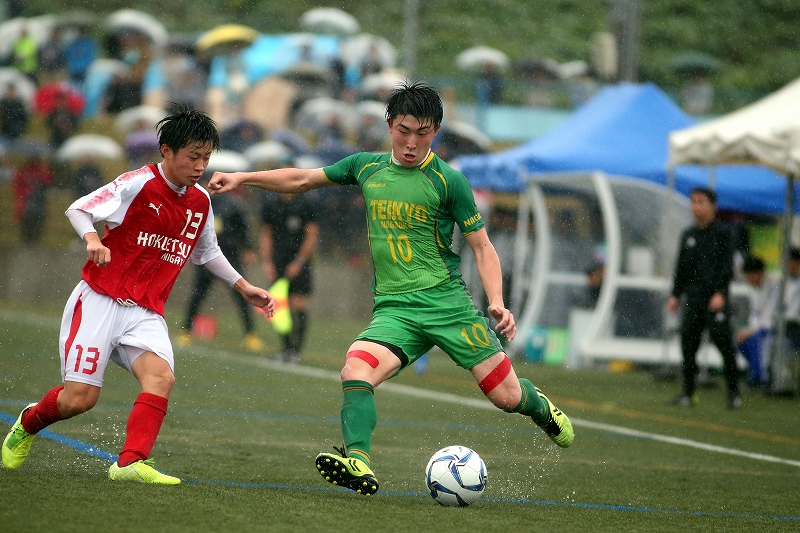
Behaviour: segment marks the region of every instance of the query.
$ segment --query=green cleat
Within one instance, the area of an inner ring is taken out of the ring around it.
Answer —
[[[548,420],[541,424],[537,423],[551,439],[554,443],[563,448],[569,447],[573,443],[574,435],[572,425],[568,417],[550,401],[540,389],[535,388],[538,395],[548,404],[549,410]]]
[[[109,469],[109,479],[117,481],[132,481],[151,484],[172,485],[176,485],[182,483],[179,478],[167,475],[160,472],[154,468],[154,462],[151,458],[147,460],[140,460],[123,467],[118,466],[117,462],[114,462]]]
[[[16,469],[22,465],[28,456],[31,445],[35,435],[27,432],[23,427],[21,423],[21,418],[26,411],[38,403],[31,403],[24,408],[2,444],[2,462],[6,469]]]
[[[379,484],[370,468],[360,459],[322,452],[316,458],[316,465],[319,472],[326,480],[334,485],[343,486],[368,497],[377,492]]]

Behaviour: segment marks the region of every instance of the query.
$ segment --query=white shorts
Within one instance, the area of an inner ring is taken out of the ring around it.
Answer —
[[[150,351],[167,361],[174,374],[174,357],[166,323],[163,317],[154,311],[142,307],[122,305],[108,296],[96,292],[82,279],[73,291],[66,305],[62,319],[59,342],[63,380],[84,383],[101,387],[109,359],[130,372],[133,361],[146,351]]]

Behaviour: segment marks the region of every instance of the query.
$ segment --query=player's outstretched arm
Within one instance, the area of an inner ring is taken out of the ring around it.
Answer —
[[[241,278],[232,286],[251,304],[262,309],[268,318],[274,316],[275,306],[275,302],[273,296],[267,291],[261,288],[252,285],[243,278]]]
[[[208,185],[208,190],[213,194],[221,194],[232,190],[241,185],[248,185],[279,193],[302,193],[312,189],[323,187],[333,184],[326,178],[322,168],[312,169],[283,168],[274,170],[262,171],[228,173],[218,172],[214,173]]]

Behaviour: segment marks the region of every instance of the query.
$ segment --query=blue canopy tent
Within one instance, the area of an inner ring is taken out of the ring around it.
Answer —
[[[679,166],[674,169],[674,177],[670,177],[667,169],[669,132],[696,124],[669,97],[653,84],[623,84],[607,87],[553,130],[534,141],[512,149],[487,155],[463,156],[457,160],[461,170],[473,186],[497,191],[518,192],[527,188],[522,174],[557,173],[577,171],[601,171],[608,174],[634,177],[669,186],[674,182],[675,189],[686,196],[693,187],[713,185],[718,195],[718,206],[722,209],[755,214],[778,214],[784,212],[785,178],[764,166],[720,166],[713,170],[697,166]],[[800,204],[795,203],[795,213]]]

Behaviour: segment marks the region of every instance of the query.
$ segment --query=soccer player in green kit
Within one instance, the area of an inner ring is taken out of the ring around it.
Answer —
[[[517,376],[487,318],[475,306],[458,270],[460,258],[452,249],[453,230],[457,224],[475,255],[478,272],[489,303],[488,314],[497,321],[496,331],[512,340],[516,332],[515,319],[503,303],[501,265],[488,236],[467,179],[431,152],[431,145],[443,119],[443,107],[439,95],[424,83],[399,85],[387,100],[386,117],[392,144],[392,154],[358,153],[330,166],[316,169],[287,168],[267,171],[214,174],[209,185],[212,194],[227,192],[243,184],[283,193],[297,193],[332,185],[358,184],[365,198],[369,240],[375,273],[373,287],[375,295],[372,321],[349,348],[341,375],[344,394],[341,415],[344,449],[317,455],[316,468],[326,480],[368,496],[378,491],[378,482],[370,467],[371,434],[377,422],[374,389],[384,381],[401,372],[436,344],[458,365],[470,371],[489,400],[500,409],[531,417],[559,447],[571,446],[574,436],[571,421],[528,380]]]

